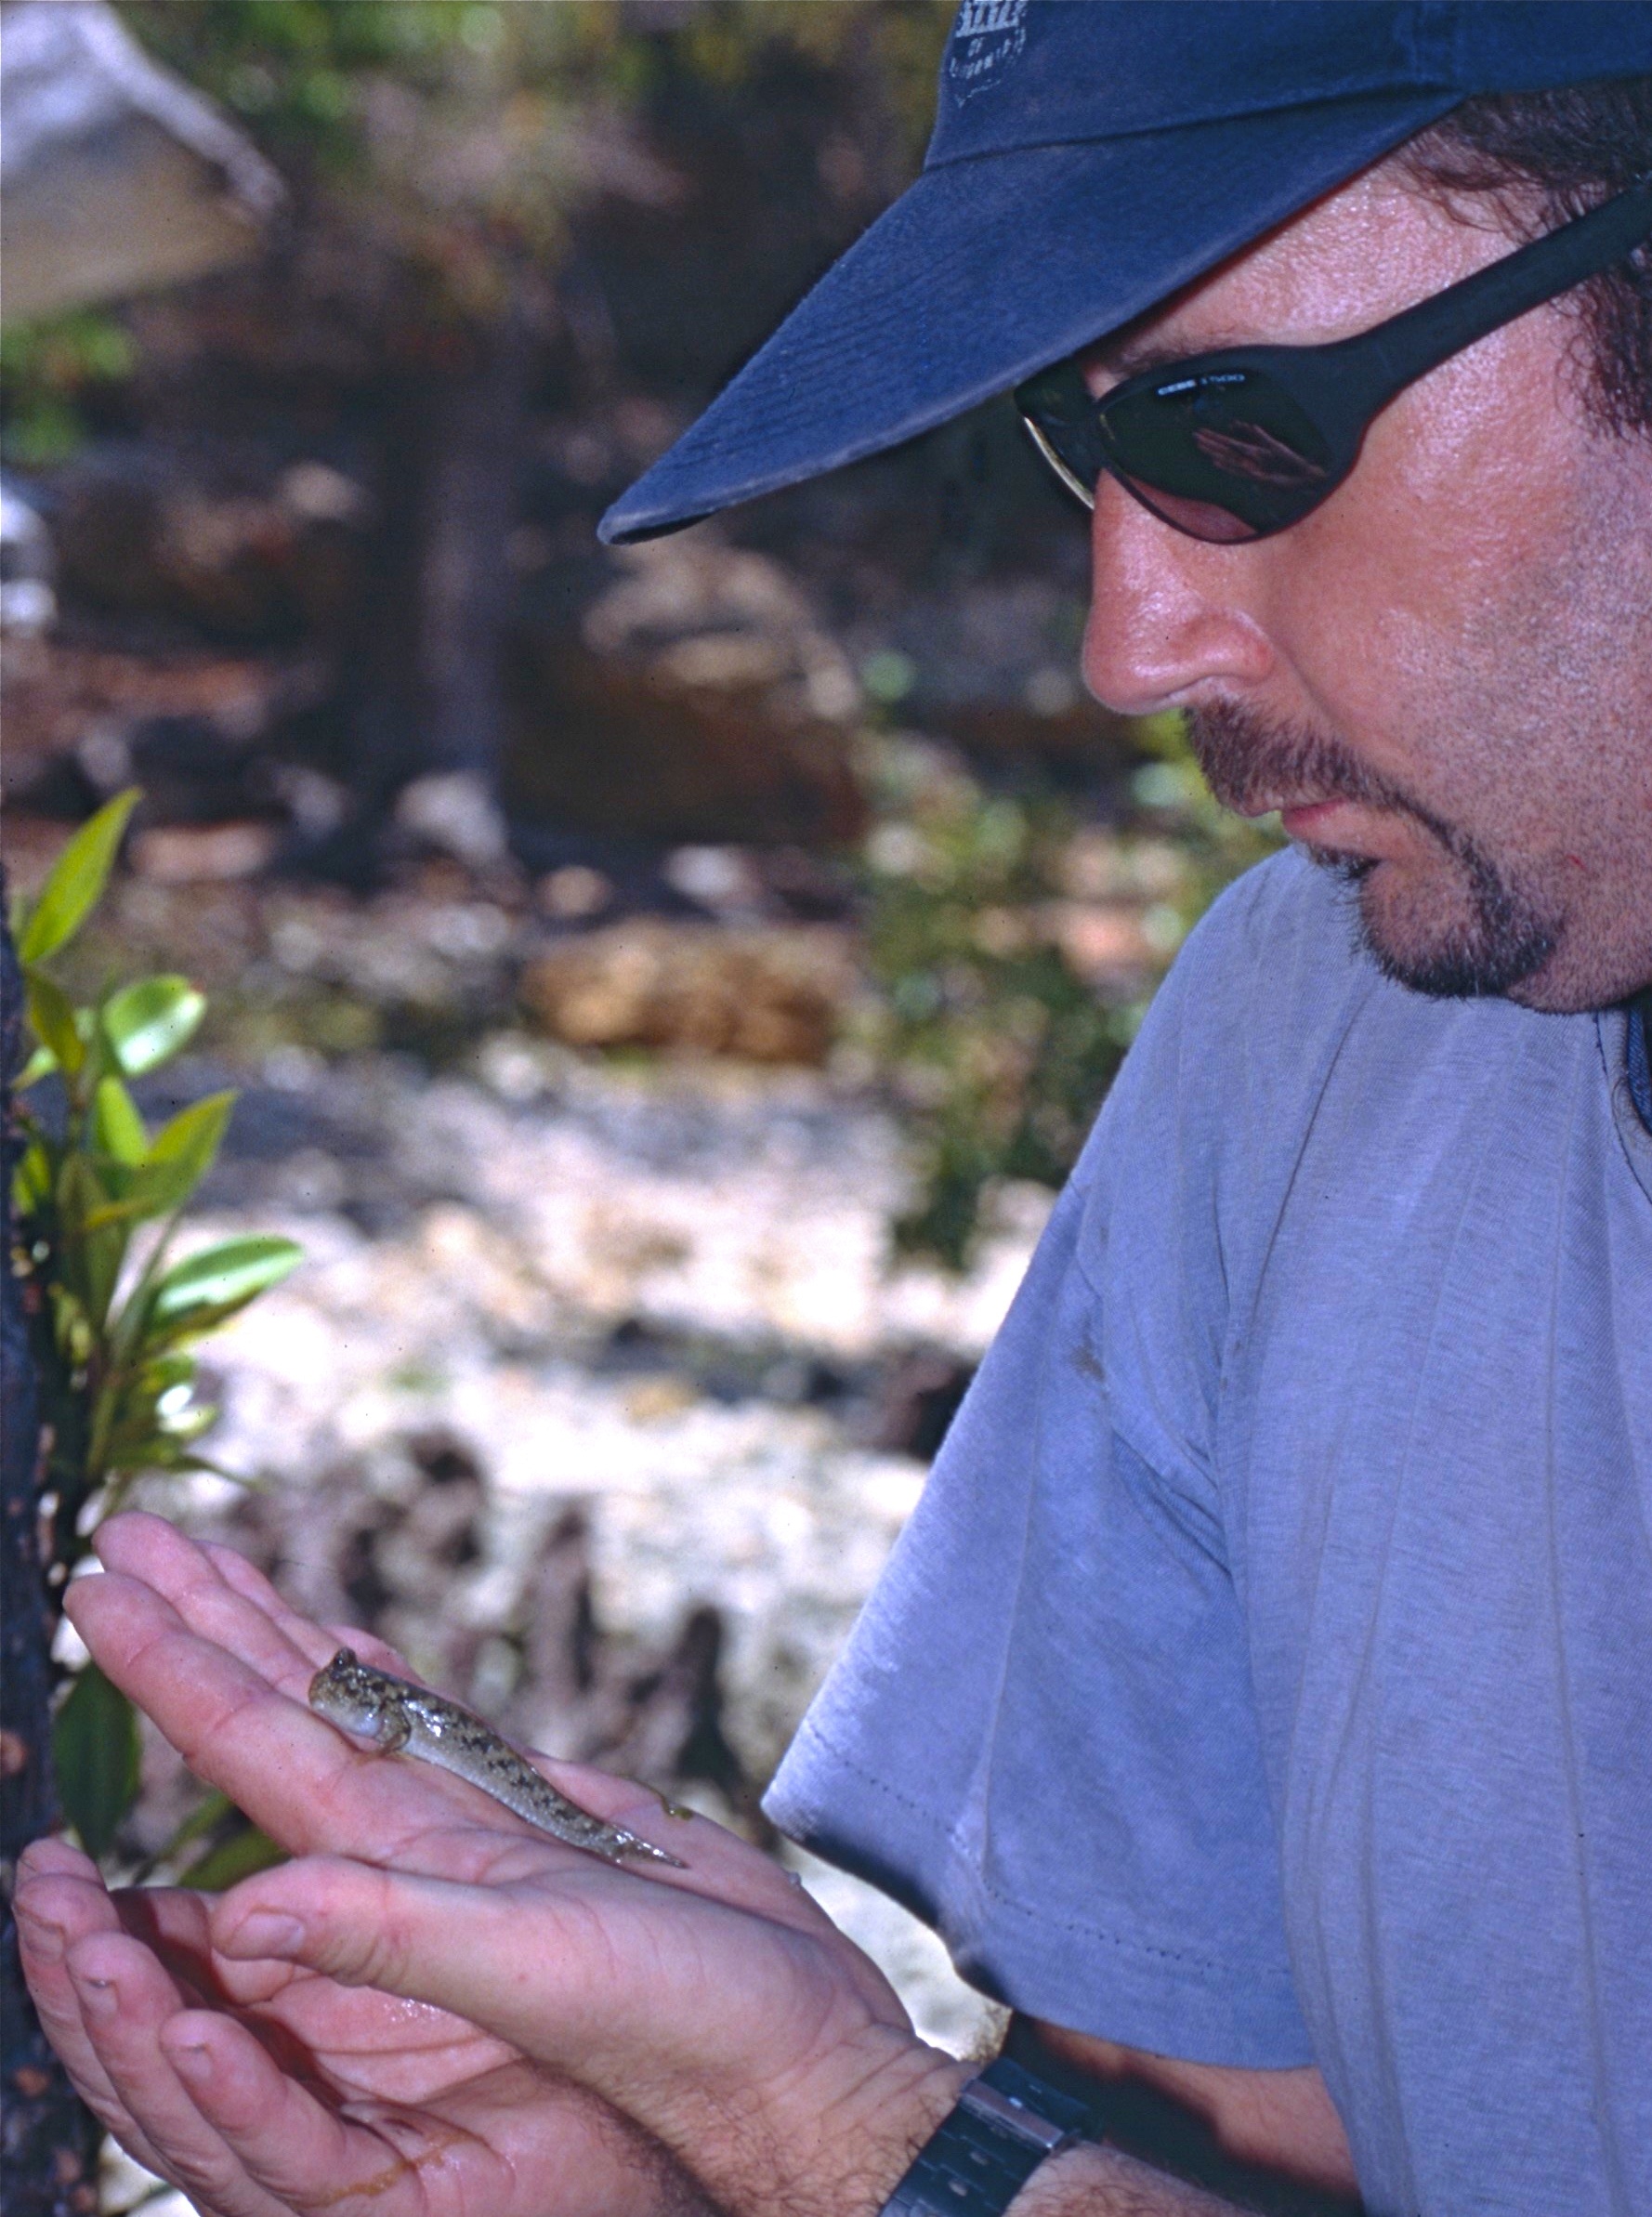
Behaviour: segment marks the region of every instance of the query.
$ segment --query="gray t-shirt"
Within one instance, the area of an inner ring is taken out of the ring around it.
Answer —
[[[1538,1016],[1501,1000],[1436,1003],[1392,985],[1356,950],[1341,888],[1289,853],[1233,886],[1190,939],[1156,1003],[884,1578],[789,1753],[767,1804],[782,1829],[908,1901],[938,1927],[964,1974],[1027,2012],[1155,2052],[1237,2066],[1319,2065],[1348,2129],[1368,2204],[1382,2216],[1652,2217],[1652,1140],[1630,1099],[1625,1016]]]

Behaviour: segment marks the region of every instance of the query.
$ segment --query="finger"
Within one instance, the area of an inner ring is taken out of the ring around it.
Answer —
[[[260,1598],[239,1590],[226,1579],[221,1566],[207,1551],[160,1518],[135,1513],[112,1519],[98,1535],[98,1553],[107,1570],[141,1581],[164,1597],[192,1632],[216,1642],[285,1690],[308,1679],[333,1651],[327,1633],[290,1609],[282,1624]]]
[[[161,2035],[167,2058],[198,2108],[245,2173],[284,2210],[371,2209],[376,2217],[393,2217],[420,2206],[419,2168],[439,2145],[450,2158],[452,2135],[411,2115],[387,2110],[369,2125],[347,2121],[283,2072],[247,2029],[222,2016],[185,2014],[171,2020]]]
[[[228,1996],[212,1951],[209,1921],[212,1897],[187,1888],[145,1886],[117,1890],[111,1896],[122,1931],[150,1948],[176,1983],[186,2005],[203,2002],[214,2004],[226,1998],[236,2002],[245,1998],[237,1980]]]
[[[278,1617],[291,1607],[270,1581],[245,1555],[221,1542],[206,1541],[198,1543],[207,1558],[224,1578],[249,1600],[266,1608],[272,1617]]]
[[[750,2000],[772,1989],[791,1994],[794,1970],[803,1982],[855,1991],[847,1976],[833,1976],[819,1941],[677,1886],[662,1886],[600,1864],[546,1871],[527,1883],[468,1884],[316,1856],[259,1875],[229,1892],[213,1908],[213,1943],[227,1957],[299,1962],[335,1980],[435,2004],[605,2092],[614,2088],[590,2070],[603,2053],[675,2058],[690,2072],[714,2068],[713,2023],[719,2014],[731,2019],[733,2046],[743,2058],[752,2042]],[[738,2006],[719,2010],[718,1998],[733,1996]]]
[[[19,1860],[19,1883],[34,1877],[67,1875],[94,1879],[98,1877],[98,1867],[93,1859],[60,1837],[48,1835],[32,1842],[24,1847]]]
[[[295,1651],[279,1687],[255,1664],[190,1628],[167,1596],[142,1579],[113,1569],[74,1581],[69,1604],[74,1623],[108,1676],[150,1715],[196,1775],[222,1790],[277,1843],[298,1853],[316,1848],[406,1858],[413,1868],[432,1867],[479,1879],[501,1849],[520,1845],[528,1828],[465,1784],[425,1764],[392,1761],[360,1749],[309,1710],[305,1699],[310,1673]]]
[[[296,1699],[307,1693],[310,1677],[345,1644],[367,1659],[407,1674],[407,1666],[394,1651],[365,1632],[319,1625],[284,1602],[274,1588],[245,1558],[216,1543],[199,1544],[161,1519],[135,1511],[113,1519],[99,1531],[98,1545],[107,1571],[151,1588],[190,1631],[224,1648],[264,1676],[277,1689]],[[88,1596],[76,1594],[77,1613]],[[103,1604],[90,1601],[94,1612]]]
[[[138,2160],[153,2170],[157,2154],[118,2094],[98,2054],[83,2014],[67,1960],[71,1948],[101,1933],[116,1933],[120,1926],[114,1905],[96,1878],[95,1866],[58,1843],[37,1843],[20,1858],[13,1908],[23,1970],[42,2027],[86,2104]],[[85,1871],[65,1866],[65,1857],[85,1868]],[[43,1851],[61,1848],[60,1856]]]
[[[105,1575],[76,1581],[70,1605],[73,1622],[111,1677],[151,1716],[198,1775],[219,1786],[282,1845],[389,1856],[407,1850],[449,1811],[456,1822],[486,1820],[489,1832],[506,1842],[532,1830],[526,1819],[511,1820],[478,1790],[367,1753],[294,1710],[307,1696],[313,1667],[335,1652],[337,1636],[276,1604],[283,1627],[264,1603],[267,1583],[246,1565],[230,1584],[222,1562],[156,1517],[133,1513],[115,1518],[98,1533]],[[651,1792],[597,1772],[583,1772],[576,1791],[597,1813],[647,1829],[657,1803]],[[328,1793],[346,1823],[335,1830],[325,1812],[295,1806],[295,1788]],[[484,1839],[471,1843],[472,1855],[491,1852]]]
[[[136,2121],[139,2159],[222,2217],[283,2217],[279,2202],[252,2178],[194,2101],[174,2066],[162,2037],[168,2025],[181,2014],[177,1991],[149,1950],[125,1935],[98,1934],[75,1944],[67,1959],[87,2039],[94,2048],[124,2117]]]
[[[123,1923],[141,1923],[198,1957],[205,1948],[204,1903],[199,1898],[162,1890],[111,1897],[102,1887],[93,1863],[60,1842],[37,1843],[20,1861],[14,1905],[22,1961],[43,2027],[89,2108],[144,2167],[181,2183],[215,2189],[211,2208],[228,2217],[272,2217],[268,2199],[232,2192],[233,2179],[215,2154],[207,2129],[195,2134],[186,2169],[177,2169],[177,2132],[157,2141],[151,2129],[157,2120],[144,2089],[111,2073],[104,2021],[112,2001],[118,2033],[142,2049],[152,2026],[189,1999],[159,1958],[123,1933]],[[127,1966],[139,1966],[139,1978],[125,1980],[112,1993],[98,1975],[99,1941],[123,1950]],[[88,1988],[76,1974],[89,1966],[94,1979]]]
[[[267,1614],[290,1640],[321,1665],[341,1646],[349,1646],[361,1659],[403,1677],[416,1678],[405,1658],[375,1635],[359,1627],[331,1624],[321,1627],[292,1607],[270,1582],[247,1558],[220,1542],[203,1542],[203,1551],[224,1582]]]
[[[198,1631],[178,1609],[172,1597],[138,1576],[112,1569],[73,1581],[64,1606],[104,1672],[151,1715],[181,1752],[192,1759],[211,1735],[222,1735],[243,1721],[269,1723],[285,1713],[289,1721],[301,1721],[309,1674],[303,1659],[282,1639],[279,1652],[250,1658],[224,1640]]]
[[[406,1769],[360,1752],[304,1704],[309,1673],[295,1656],[284,1688],[272,1686],[263,1671],[188,1626],[166,1596],[138,1579],[111,1570],[75,1581],[68,1607],[83,1637],[108,1676],[151,1717],[197,1776],[218,1787],[273,1838],[291,1849],[376,1843],[387,1851],[404,1843],[451,1804],[409,1780]]]
[[[148,1586],[174,1609],[182,1622],[260,1672],[278,1689],[296,1696],[343,1644],[377,1667],[417,1680],[404,1658],[374,1635],[358,1628],[318,1624],[286,1603],[268,1579],[237,1552],[215,1542],[197,1543],[161,1518],[133,1511],[112,1519],[98,1534],[98,1555],[107,1570]],[[76,1594],[77,1608],[85,1597]]]
[[[58,1840],[34,1843],[19,1860],[13,1907],[24,1952],[34,1968],[34,1980],[51,2007],[74,2007],[65,1958],[69,1949],[95,1935],[125,1933],[151,1949],[179,1987],[201,1987],[211,1951],[206,1897],[174,1889],[130,1889],[111,1895],[92,1860]]]

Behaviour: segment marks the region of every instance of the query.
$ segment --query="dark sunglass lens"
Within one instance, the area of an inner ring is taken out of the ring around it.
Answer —
[[[1222,368],[1126,390],[1098,410],[1097,427],[1109,466],[1158,512],[1200,538],[1232,541],[1276,530],[1305,516],[1335,485],[1337,474],[1327,440],[1303,409],[1265,372]]]
[[[1269,528],[1241,517],[1228,507],[1172,494],[1121,471],[1115,472],[1145,507],[1189,535],[1210,543],[1239,543],[1253,540]]]

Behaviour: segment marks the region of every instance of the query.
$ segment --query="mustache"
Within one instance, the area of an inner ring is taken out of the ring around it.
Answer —
[[[1467,833],[1445,820],[1408,791],[1370,769],[1338,738],[1306,725],[1265,717],[1250,708],[1218,700],[1188,712],[1188,738],[1214,797],[1231,808],[1252,815],[1270,807],[1333,799],[1352,800],[1408,817],[1431,835],[1457,866],[1469,917],[1425,946],[1401,951],[1380,940],[1362,908],[1359,927],[1362,944],[1386,976],[1411,990],[1444,997],[1504,993],[1547,962],[1560,942],[1563,920],[1525,893]],[[1308,858],[1357,886],[1377,867],[1369,858],[1308,846]]]
[[[1226,700],[1195,706],[1187,715],[1187,737],[1213,794],[1223,805],[1240,813],[1255,814],[1280,805],[1340,798],[1407,813],[1437,833],[1442,827],[1403,789],[1372,771],[1343,741],[1306,724],[1266,717],[1249,707]]]

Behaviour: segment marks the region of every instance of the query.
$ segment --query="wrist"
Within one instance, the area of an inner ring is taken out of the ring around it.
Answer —
[[[1173,2177],[1109,2145],[1082,2143],[1054,2156],[1032,2174],[1006,2213],[1006,2217],[1104,2217],[1111,2211],[1119,2217],[1240,2217],[1237,2206]]]
[[[887,2202],[880,2217],[1007,2217],[1033,2176],[1094,2128],[1094,2103],[1030,2072],[1018,2060],[1003,2053],[963,2086],[959,2102],[916,2155]]]
[[[877,2217],[920,2149],[955,2106],[962,2092],[981,2067],[913,2040],[898,2058],[893,2058],[819,2120],[819,2217]],[[807,2217],[817,2217],[815,2203],[809,2202]]]

